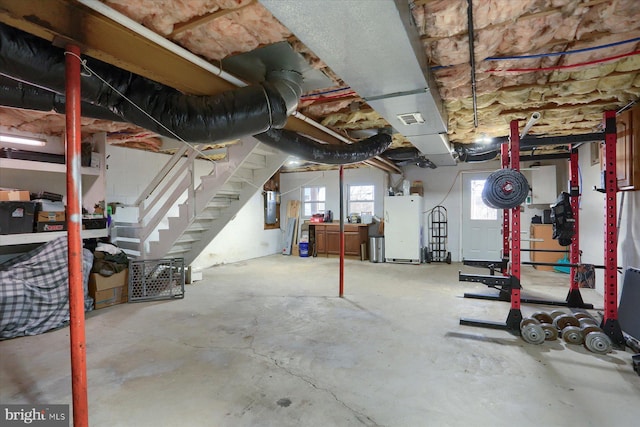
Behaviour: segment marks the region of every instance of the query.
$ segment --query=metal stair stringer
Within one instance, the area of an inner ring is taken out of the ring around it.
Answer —
[[[200,186],[196,189],[193,205],[184,204],[179,206],[179,217],[169,218],[169,229],[159,230],[159,240],[149,244],[149,254],[150,258],[181,257],[185,259],[185,265],[189,265],[208,245],[256,192],[261,191],[264,184],[283,164],[288,155],[278,150],[262,144],[252,137],[245,137],[241,142],[228,147],[227,161],[218,163],[214,174],[202,177]]]

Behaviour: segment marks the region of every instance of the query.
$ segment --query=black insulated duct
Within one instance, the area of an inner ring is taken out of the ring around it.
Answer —
[[[6,77],[0,76],[0,104],[7,107],[17,108],[48,112],[53,111],[59,114],[65,114],[66,99],[62,95],[21,82]],[[121,117],[104,108],[85,102],[81,102],[81,110],[83,115],[90,118],[120,122],[124,121]]]
[[[399,167],[411,165],[415,165],[421,168],[429,168],[434,169],[438,167],[425,156],[415,147],[401,147],[384,154],[387,158],[395,163]]]
[[[327,164],[346,164],[357,163],[382,154],[390,145],[392,141],[391,135],[385,134],[378,134],[357,143],[345,145],[336,145],[322,144],[300,134],[287,130],[282,130],[274,129],[260,134],[254,135],[255,138],[265,144],[279,149],[287,153],[311,162]]]
[[[313,162],[332,164],[344,164],[362,161],[382,153],[392,141],[390,136],[376,136],[367,141],[350,145],[336,145],[320,144],[294,132],[276,130],[284,127],[289,113],[295,111],[301,91],[299,74],[294,71],[282,70],[272,71],[267,78],[273,79],[259,85],[244,87],[211,96],[198,96],[184,94],[174,89],[92,58],[84,58],[91,69],[109,84],[103,82],[95,76],[83,77],[81,91],[84,117],[125,121],[170,138],[177,136],[189,142],[209,142],[229,140],[260,133],[259,140],[285,152]],[[65,81],[65,65],[64,50],[53,46],[47,41],[0,23],[0,74],[32,86],[9,84],[0,89],[0,104],[19,108],[45,110],[50,102],[50,109],[57,112],[64,103]],[[34,98],[38,90],[54,92],[55,96],[47,94],[44,100]],[[116,92],[110,85],[145,112],[141,111]]]
[[[111,87],[121,93],[145,112],[185,140],[191,142],[208,142],[233,139],[251,134],[263,132],[273,127],[283,127],[287,119],[287,106],[275,87],[267,82],[262,85],[245,87],[213,96],[194,96],[186,95],[174,89],[92,58],[87,58],[87,63],[106,83],[94,76],[82,78],[81,91],[82,100],[109,110],[126,121],[162,135],[174,136],[117,93]],[[65,94],[65,61],[64,50],[53,46],[44,40],[2,24],[0,28],[0,74],[61,94]]]

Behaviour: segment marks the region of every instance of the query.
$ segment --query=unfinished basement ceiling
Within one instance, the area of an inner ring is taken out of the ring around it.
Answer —
[[[537,110],[542,117],[529,133],[539,135],[567,135],[599,131],[605,110],[618,110],[637,100],[640,95],[640,10],[637,0],[473,0],[475,95],[472,87],[467,0],[363,1],[327,2],[309,0],[304,2],[281,2],[303,7],[317,5],[344,15],[364,15],[383,5],[409,11],[404,31],[410,40],[414,30],[418,50],[409,53],[425,60],[422,66],[426,81],[433,79],[436,103],[441,102],[442,112],[432,111],[444,121],[444,132],[435,129],[432,134],[443,147],[473,143],[480,137],[508,136],[510,121],[514,119],[525,121]],[[297,111],[348,140],[358,141],[383,129],[395,131],[391,149],[416,145],[428,158],[431,153],[408,132],[398,132],[401,127],[369,93],[351,75],[366,71],[355,58],[367,56],[388,68],[388,56],[381,50],[389,31],[403,31],[396,26],[362,29],[362,22],[354,20],[352,24],[368,35],[367,41],[354,43],[347,35],[351,32],[334,32],[323,50],[346,52],[342,58],[318,56],[312,49],[314,32],[331,24],[318,15],[303,15],[304,24],[288,27],[285,19],[280,22],[269,9],[279,2],[246,0],[105,0],[102,3],[223,70],[225,62],[279,43],[288,43],[307,63],[309,67],[323,74],[329,84],[303,93]],[[103,34],[78,34],[77,29],[65,35],[86,47],[86,54],[161,82],[187,93],[214,94],[230,88],[231,84],[205,85],[205,79],[193,73],[164,71],[148,57],[153,51],[139,50],[132,53],[130,39]],[[33,1],[16,2],[0,0],[0,21],[51,40],[64,33],[64,23],[56,15],[96,16],[101,14],[85,7],[98,1],[50,0],[48,10],[30,6]],[[7,128],[24,126],[33,121],[24,111],[17,115],[3,109],[2,118],[12,114],[14,120],[0,123]],[[158,150],[158,138],[149,137],[124,142]],[[46,119],[39,113],[40,132],[60,133],[62,128],[56,124],[47,130]],[[129,129],[132,135],[144,135],[144,129]],[[327,142],[340,143],[339,139],[327,135]],[[116,129],[112,135],[122,137],[124,130]],[[15,117],[24,117],[24,123],[16,122]],[[377,84],[383,87],[389,80],[381,80]],[[393,64],[400,71],[406,64]]]

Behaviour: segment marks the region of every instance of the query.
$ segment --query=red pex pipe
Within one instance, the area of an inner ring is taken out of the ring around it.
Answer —
[[[65,58],[66,74],[66,177],[68,248],[69,295],[71,372],[72,384],[73,422],[75,427],[88,427],[88,411],[86,361],[86,349],[82,254],[81,224],[82,218],[80,205],[81,183],[80,167],[81,127],[81,101],[80,94],[81,80],[80,47],[69,44],[66,48]]]

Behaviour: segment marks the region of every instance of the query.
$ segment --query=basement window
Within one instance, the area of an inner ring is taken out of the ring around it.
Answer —
[[[482,194],[486,180],[471,180],[470,207],[471,210],[470,215],[470,220],[497,220],[497,210],[489,207],[485,205],[482,199]]]
[[[348,214],[355,213],[374,213],[374,203],[375,185],[350,185],[348,193]]]
[[[310,187],[302,187],[303,213],[303,217],[308,219],[314,214],[321,213],[325,213],[326,193],[324,186],[314,186]]]

